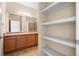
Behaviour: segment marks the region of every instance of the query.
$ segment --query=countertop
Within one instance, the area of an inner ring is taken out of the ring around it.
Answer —
[[[28,32],[26,33],[22,32],[18,32],[16,33],[4,33],[4,36],[8,36],[19,35],[31,34],[38,34],[38,32]]]

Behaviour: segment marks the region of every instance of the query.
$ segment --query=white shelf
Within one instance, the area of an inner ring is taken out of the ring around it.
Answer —
[[[42,51],[49,56],[64,56],[64,55],[56,51],[49,48],[42,48]]]
[[[53,3],[42,10],[41,9],[41,13],[42,13],[46,14],[52,10],[53,11],[57,10],[71,3],[67,2],[55,2]]]
[[[69,47],[76,48],[76,47],[75,44],[76,46],[75,40],[62,39],[59,39],[46,36],[42,36],[42,38],[49,40],[53,42],[55,42]]]
[[[56,20],[48,21],[44,23],[40,24],[43,25],[47,25],[58,24],[62,23],[71,22],[75,21],[77,19],[74,17],[67,17],[69,18],[65,18]]]

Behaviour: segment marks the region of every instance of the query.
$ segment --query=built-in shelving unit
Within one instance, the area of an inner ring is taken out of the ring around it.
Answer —
[[[64,3],[60,2],[55,2],[51,4],[42,10],[41,11],[42,13],[47,14],[49,11],[50,13],[50,10],[54,11],[59,9],[60,8],[67,6],[67,5],[71,3],[67,2],[62,2]]]
[[[79,2],[76,2],[76,55],[79,56]]]
[[[75,41],[74,40],[62,39],[55,38],[46,36],[43,36],[41,37],[50,41],[58,43],[69,47],[76,48],[75,45]]]
[[[64,56],[64,55],[54,50],[50,50],[52,49],[45,47],[41,49],[43,50],[42,51],[48,55],[49,56],[61,56],[59,55],[63,56]]]
[[[75,25],[76,20],[75,9],[75,3],[73,2],[56,2],[50,3],[49,1],[49,4],[43,5],[46,3],[44,2],[45,3],[40,3],[40,6],[44,7],[46,8],[42,8],[40,7],[40,18],[41,16],[40,21],[40,25],[41,29],[40,34],[40,44],[41,48],[40,46],[42,53],[48,54],[46,55],[51,56],[72,56],[73,54],[73,57],[76,53],[75,51],[76,49],[76,41],[75,34],[76,36],[75,32],[76,34]]]
[[[47,25],[58,24],[69,22],[72,22],[76,20],[76,18],[74,17],[70,17],[62,19],[61,19],[49,21],[43,23],[40,25]]]

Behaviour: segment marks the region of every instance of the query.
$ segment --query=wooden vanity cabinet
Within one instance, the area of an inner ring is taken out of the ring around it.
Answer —
[[[11,51],[15,51],[21,49],[26,48],[37,45],[39,43],[37,42],[38,40],[37,36],[38,38],[37,34],[23,34],[21,35],[14,35],[8,36],[4,36],[4,52],[6,52],[6,53]]]

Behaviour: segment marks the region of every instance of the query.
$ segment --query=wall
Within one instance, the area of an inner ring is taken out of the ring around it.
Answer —
[[[0,6],[2,11],[1,16],[0,22],[1,22],[0,30],[1,32],[1,36],[2,38],[0,40],[0,55],[3,56],[3,34],[5,31],[5,25],[6,21],[5,23],[6,15],[5,16],[6,13],[6,9],[5,11],[6,5],[6,3],[5,2],[1,2],[0,5],[2,6]]]
[[[26,20],[25,20],[26,16],[33,17],[33,18],[37,18],[37,10],[23,5],[20,5],[21,4],[15,3],[15,2],[8,2],[6,3],[6,22],[5,22],[6,25],[5,26],[6,28],[5,28],[5,32],[9,32],[9,14],[15,14],[15,15],[19,15],[22,16],[22,21],[23,23],[22,23],[23,26],[22,29],[23,29],[22,32],[27,32],[28,31],[28,28],[27,28],[28,27],[27,24],[26,24],[27,22],[25,22]],[[26,25],[27,27],[26,28],[24,27]],[[27,29],[27,30],[26,30]]]
[[[22,32],[28,32],[28,21],[26,21],[26,17],[24,16],[22,16]]]
[[[11,2],[7,2],[6,5],[6,11],[10,13],[17,14],[24,16],[35,17],[36,19],[37,13],[36,15],[37,11],[37,10],[23,5],[17,4],[19,3]]]

